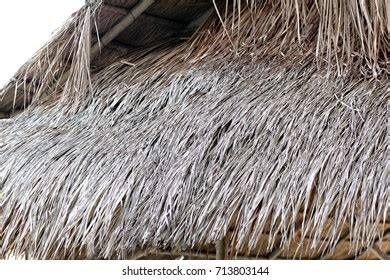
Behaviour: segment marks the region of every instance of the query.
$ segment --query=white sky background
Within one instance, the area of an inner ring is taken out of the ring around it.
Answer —
[[[40,48],[46,43],[56,29],[57,29],[66,21],[68,17],[85,3],[85,0],[0,0],[0,89],[9,80],[18,69],[21,66]]]

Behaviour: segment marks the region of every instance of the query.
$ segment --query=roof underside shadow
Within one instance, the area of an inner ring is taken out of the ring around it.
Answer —
[[[184,40],[192,35],[195,31],[208,17],[214,9],[211,1],[205,0],[168,0],[164,1],[142,0],[105,0],[98,14],[96,27],[92,27],[91,69],[94,70],[98,69],[110,61],[110,58],[121,55],[125,55],[132,51],[141,49],[172,40]],[[26,95],[23,88],[19,87],[16,91],[15,86],[2,93],[0,91],[0,118],[6,118],[16,112],[23,110],[29,105],[30,101],[26,101]],[[66,81],[67,75],[64,75],[62,83]],[[33,95],[33,92],[28,92],[29,95]],[[106,42],[104,42],[105,37],[108,37]]]

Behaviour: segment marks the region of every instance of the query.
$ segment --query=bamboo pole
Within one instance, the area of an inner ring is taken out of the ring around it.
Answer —
[[[156,1],[154,0],[144,0],[139,3],[133,8],[131,10],[123,19],[108,31],[104,35],[100,40],[91,47],[90,58],[90,62],[100,53],[102,49],[115,39],[118,35],[134,22],[136,18],[137,18]],[[69,69],[61,78],[59,83],[62,84],[66,82],[70,74]],[[94,0],[88,0],[91,1],[96,1]]]
[[[143,0],[138,4],[117,24],[104,35],[99,42],[94,45],[91,49],[91,61],[101,50],[103,48],[107,45],[114,39],[123,31],[130,25],[147,9],[156,1],[154,0]]]
[[[90,58],[90,62],[100,53],[102,49],[115,39],[118,35],[134,22],[136,18],[137,18],[148,8],[156,1],[154,0],[143,0],[138,4],[118,23],[108,31],[104,35],[100,40],[91,47]],[[59,83],[62,84],[69,78],[70,72],[68,69],[61,78]],[[94,1],[96,0],[91,0]]]
[[[216,260],[222,260],[226,259],[226,239],[224,236],[222,239],[217,241],[216,244]]]

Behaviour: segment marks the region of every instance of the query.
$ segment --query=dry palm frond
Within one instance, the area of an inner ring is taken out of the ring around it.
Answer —
[[[269,0],[265,1],[245,0],[226,0],[227,4],[219,9],[226,9],[225,18],[221,18],[222,11],[217,13],[223,23],[224,33],[219,33],[222,37],[213,37],[215,46],[220,49],[220,44],[225,44],[225,50],[230,49],[225,43],[230,43],[232,48],[237,52],[249,51],[254,52],[261,50],[265,53],[270,52],[274,55],[284,54],[293,48],[300,47],[311,51],[317,55],[321,64],[323,58],[330,66],[335,64],[339,74],[351,71],[357,71],[361,66],[366,74],[376,77],[382,73],[389,74],[390,26],[390,2],[386,0],[369,1],[365,0],[342,1],[338,0],[307,0],[303,1],[291,0]],[[230,40],[222,39],[226,35]]]
[[[310,246],[324,252],[332,251],[338,242],[340,226],[347,225],[350,229],[351,249],[357,253],[382,236],[384,230],[379,223],[387,219],[390,202],[388,165],[387,108],[389,94],[386,79],[378,82],[343,78],[327,80],[319,75],[315,64],[307,64],[288,69],[281,68],[279,61],[251,63],[243,60],[204,63],[196,67],[185,61],[187,45],[142,55],[132,54],[126,59],[132,66],[123,63],[123,58],[100,72],[93,80],[94,100],[72,117],[61,117],[62,106],[35,108],[33,114],[23,114],[7,123],[0,123],[2,142],[0,149],[3,225],[0,232],[4,250],[19,256],[27,251],[33,258],[75,258],[87,251],[87,256],[124,257],[126,252],[138,247],[171,247],[186,248],[219,240],[233,224],[237,252],[255,248],[262,234],[267,233],[269,250],[279,237],[283,247],[288,247],[294,237],[298,215],[303,212],[302,233],[311,240]]]
[[[232,55],[239,56],[247,54],[263,59],[286,56],[290,54],[299,57],[315,56],[320,67],[327,65],[329,73],[335,69],[339,75],[344,74],[371,76],[389,75],[389,48],[390,16],[389,0],[378,0],[374,1],[356,0],[352,1],[324,0],[319,1],[311,0],[300,1],[292,0],[269,0],[265,1],[245,0],[225,0],[223,5],[218,1],[213,1],[216,8],[216,15],[204,36],[196,36],[192,46],[199,46],[190,50],[194,52],[199,51],[198,56],[191,56],[194,60],[206,57],[216,59],[226,58]],[[15,92],[15,95],[24,95],[26,105],[32,100],[46,100],[47,96],[57,98],[59,94],[64,98],[70,94],[75,101],[71,110],[76,110],[81,100],[89,97],[91,89],[89,67],[89,47],[91,40],[89,30],[103,1],[96,1],[91,5],[87,5],[74,15],[46,46],[21,68],[14,78],[0,93],[0,101],[6,92]]]
[[[382,239],[388,225],[390,200],[389,173],[388,105],[390,97],[386,51],[384,21],[372,18],[371,28],[381,30],[376,44],[367,45],[369,31],[365,14],[372,15],[371,3],[330,1],[236,1],[207,22],[189,41],[180,44],[170,42],[119,57],[90,77],[88,69],[88,31],[93,10],[84,7],[72,40],[58,46],[72,45],[71,70],[61,97],[54,101],[40,104],[9,120],[0,120],[0,256],[28,254],[32,258],[124,257],[135,248],[191,248],[201,244],[215,243],[230,230],[235,252],[245,253],[256,249],[263,235],[268,251],[277,245],[291,249],[293,241],[299,243],[292,256],[300,256],[304,244],[321,254],[334,251],[341,236],[340,228],[348,227],[349,246],[354,255]],[[36,59],[45,66],[30,65],[25,69],[41,69],[38,76],[44,81],[35,91],[37,101],[44,101],[44,93],[54,93],[58,76],[50,72],[67,56],[55,49],[44,59]],[[351,68],[351,76],[328,75],[317,66],[316,58],[325,54],[328,61],[337,61],[338,69]],[[377,73],[377,80],[364,78],[354,67],[364,65]],[[388,19],[388,7],[376,0],[376,12]],[[334,16],[342,18],[348,14],[352,20],[331,25],[329,20]],[[334,48],[343,41],[347,42],[342,49]],[[301,240],[296,240],[296,231],[301,233]]]
[[[98,1],[92,5],[86,5],[73,15],[45,46],[34,55],[16,74],[6,87],[0,91],[0,101],[3,95],[11,90],[15,92],[15,95],[24,95],[25,103],[29,103],[33,101],[45,100],[52,95],[61,92],[71,94],[76,98],[75,93],[79,94],[89,89],[90,82],[89,71],[89,47],[91,39],[90,35],[91,27],[102,1]]]

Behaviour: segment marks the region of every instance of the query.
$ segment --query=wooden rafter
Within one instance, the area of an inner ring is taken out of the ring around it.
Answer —
[[[186,24],[182,22],[170,19],[156,15],[145,12],[142,15],[142,17],[147,18],[149,22],[153,22],[159,25],[166,26],[170,28],[175,29],[181,30],[186,27]],[[109,9],[111,13],[112,12],[118,15],[122,15],[123,16],[128,14],[129,10],[125,8],[118,6],[106,3],[103,3],[104,7]]]
[[[226,259],[226,239],[225,237],[216,242],[216,257],[214,257],[218,260],[222,260]]]
[[[113,27],[107,32],[104,35],[91,49],[91,60],[98,54],[100,53],[101,49],[108,45],[114,39],[129,26],[147,9],[156,1],[154,0],[143,0],[130,10],[130,12],[124,17]]]

